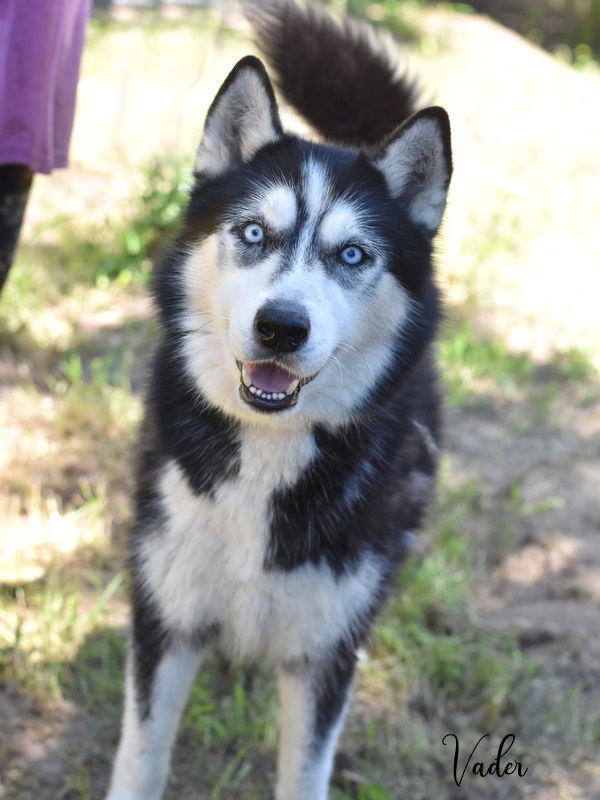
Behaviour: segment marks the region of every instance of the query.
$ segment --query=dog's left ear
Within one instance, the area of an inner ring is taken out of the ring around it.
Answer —
[[[431,235],[436,233],[441,223],[452,171],[450,128],[449,117],[443,108],[431,107],[417,113],[407,120],[385,143],[381,150],[372,157],[372,161],[383,174],[391,195],[406,207],[413,221],[425,228]]]
[[[198,176],[216,177],[230,169],[250,160],[261,147],[279,139],[283,134],[273,89],[263,64],[256,57],[248,56],[238,62],[221,87],[208,111],[203,136],[196,153],[195,171]]]

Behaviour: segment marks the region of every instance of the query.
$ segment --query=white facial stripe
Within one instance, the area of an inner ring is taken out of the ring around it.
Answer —
[[[265,194],[258,199],[258,206],[260,214],[268,226],[278,231],[282,231],[292,227],[296,221],[297,213],[297,206],[295,194],[289,186],[284,185],[280,185],[268,189]]]
[[[320,226],[320,237],[323,243],[327,246],[341,245],[356,238],[361,239],[365,235],[361,223],[361,211],[347,202],[339,202],[334,205],[325,215]]]
[[[324,164],[310,159],[305,165],[303,171],[303,191],[309,222],[314,221],[319,215],[327,203],[329,196],[327,174]]]
[[[301,196],[308,213],[300,231],[293,233],[294,251],[290,259],[277,247],[248,268],[239,267],[236,255],[239,248],[227,226],[201,244],[190,248],[184,270],[187,293],[187,309],[180,322],[187,334],[182,345],[188,371],[209,401],[230,415],[266,429],[302,430],[307,423],[327,421],[334,425],[345,423],[391,362],[408,316],[412,314],[409,298],[393,276],[384,270],[389,250],[372,229],[371,217],[350,195],[333,199],[326,168],[316,160],[303,165]],[[247,405],[239,395],[240,375],[236,362],[258,359],[253,326],[257,310],[272,299],[300,304],[309,316],[312,330],[304,346],[290,360],[298,374],[318,376],[301,389],[297,406],[279,415],[261,414]],[[355,243],[363,245],[374,263],[357,284],[344,284],[322,264],[311,246],[316,236],[328,243],[339,237],[349,237],[363,228]],[[279,179],[259,187],[246,210],[250,214],[262,207],[265,213],[283,211],[270,222],[290,221],[299,210],[291,188]]]
[[[295,248],[293,259],[289,266],[292,271],[299,270],[303,271],[311,265],[306,256],[308,250],[313,239],[318,221],[330,199],[330,194],[326,167],[320,162],[311,159],[303,164],[301,190],[306,212],[306,218],[303,223]]]

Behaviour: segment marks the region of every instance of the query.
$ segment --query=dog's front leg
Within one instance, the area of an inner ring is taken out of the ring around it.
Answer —
[[[324,659],[281,669],[278,675],[278,683],[280,707],[280,735],[276,800],[327,800],[336,744],[342,727],[356,659],[354,651],[342,645]]]
[[[184,644],[180,644],[167,649],[157,665],[148,688],[147,697],[142,697],[141,686],[136,678],[135,657],[132,652],[129,659],[126,676],[125,706],[121,739],[113,771],[110,788],[106,800],[159,800],[162,796],[168,775],[171,749],[176,735],[178,724],[201,659],[200,650]]]

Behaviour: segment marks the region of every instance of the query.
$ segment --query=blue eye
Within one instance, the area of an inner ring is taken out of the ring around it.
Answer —
[[[343,262],[349,265],[356,265],[360,263],[364,260],[365,255],[364,251],[360,248],[356,246],[349,246],[340,252],[340,256]]]
[[[250,223],[244,227],[242,234],[245,241],[250,244],[259,244],[263,242],[265,237],[264,231],[262,227],[256,223]]]

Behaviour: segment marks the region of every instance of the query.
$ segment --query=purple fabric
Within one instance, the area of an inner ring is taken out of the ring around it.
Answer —
[[[73,121],[81,53],[90,0],[0,0],[0,163],[25,163],[35,172],[50,173],[54,168],[67,166],[69,144]]]

